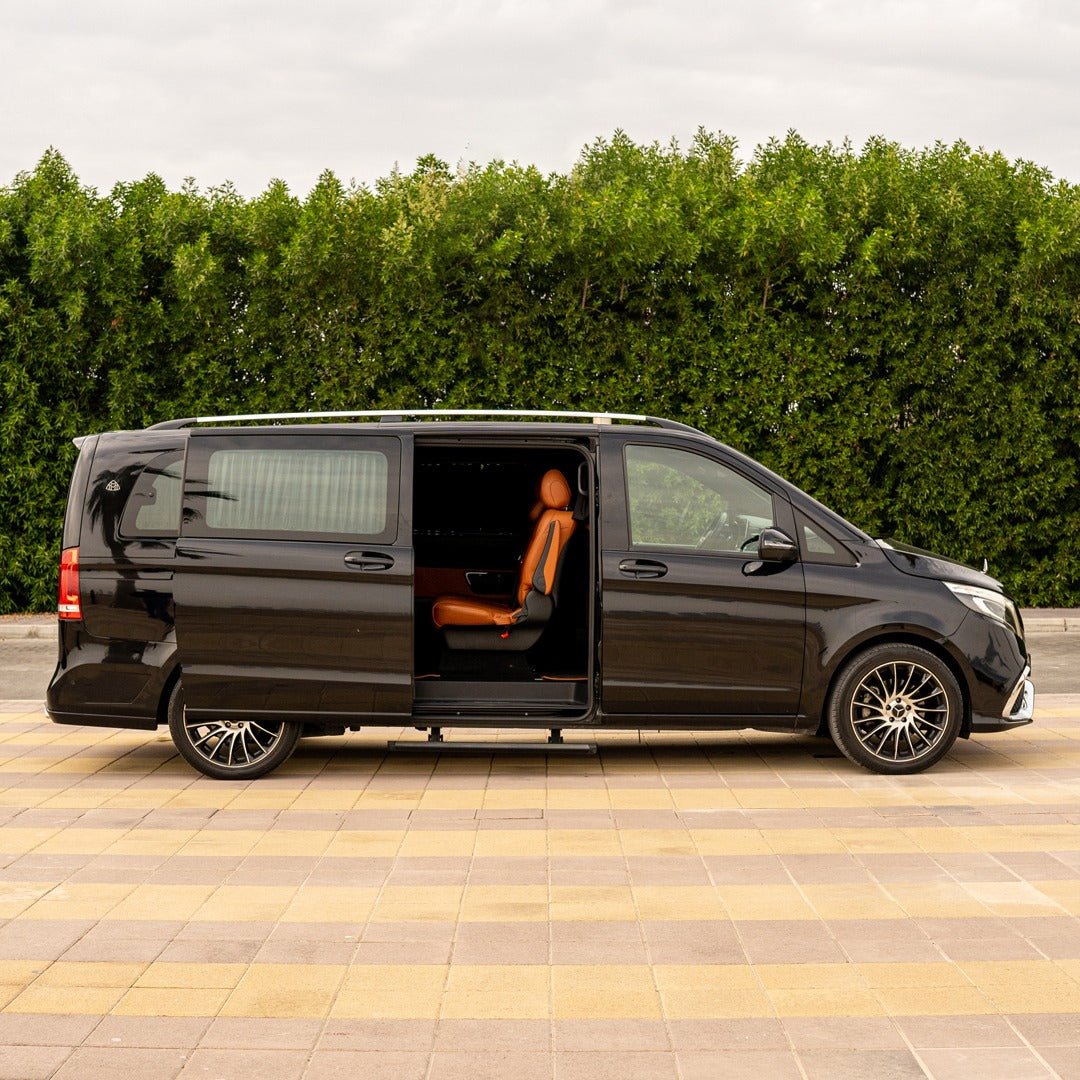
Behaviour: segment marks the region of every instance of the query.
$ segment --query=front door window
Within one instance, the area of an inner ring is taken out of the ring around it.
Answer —
[[[775,524],[772,498],[769,493],[740,474],[715,461],[691,452],[666,447],[630,444],[625,448],[631,546],[637,548],[657,548],[710,554],[754,551],[760,531]]]

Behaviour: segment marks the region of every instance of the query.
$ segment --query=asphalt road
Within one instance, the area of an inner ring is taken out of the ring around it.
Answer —
[[[56,661],[57,647],[53,640],[0,641],[0,699],[31,699],[42,698]],[[1080,633],[1048,633],[1028,636],[1033,660],[1033,676],[1037,693],[1080,693]]]

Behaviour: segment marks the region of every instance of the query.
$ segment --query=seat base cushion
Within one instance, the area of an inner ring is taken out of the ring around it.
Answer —
[[[440,628],[447,626],[496,626],[503,627],[512,625],[517,610],[508,603],[478,598],[454,596],[444,596],[436,599],[432,607],[432,616],[435,627]]]

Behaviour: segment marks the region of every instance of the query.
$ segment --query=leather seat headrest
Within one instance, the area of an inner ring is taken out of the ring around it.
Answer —
[[[563,510],[567,508],[571,500],[571,488],[560,470],[552,469],[546,472],[542,478],[540,486],[540,500],[546,508]]]

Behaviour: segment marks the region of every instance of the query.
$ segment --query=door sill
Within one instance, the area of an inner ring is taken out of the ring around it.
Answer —
[[[418,716],[500,716],[529,718],[582,716],[588,713],[590,687],[587,681],[559,681],[540,679],[513,681],[438,680],[417,680],[414,685],[414,714]]]

